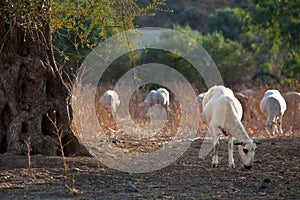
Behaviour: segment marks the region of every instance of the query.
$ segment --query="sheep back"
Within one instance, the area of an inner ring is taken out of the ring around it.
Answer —
[[[260,108],[261,112],[266,113],[268,113],[273,116],[274,115],[270,114],[276,112],[281,114],[282,116],[286,110],[286,101],[278,90],[267,90],[260,104]],[[275,114],[274,116],[276,116]]]
[[[210,89],[209,89],[204,98],[202,108],[203,106],[203,111],[201,115],[204,122],[204,123],[209,124],[213,122],[214,123],[221,123],[225,121],[223,120],[229,121],[234,117],[233,121],[234,120],[241,120],[243,114],[243,110],[241,105],[240,103],[235,97],[231,89],[227,88],[223,86],[215,86]],[[221,127],[224,124],[220,124]]]

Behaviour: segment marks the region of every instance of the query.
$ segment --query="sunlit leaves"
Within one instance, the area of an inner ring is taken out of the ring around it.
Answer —
[[[165,0],[157,0],[143,6],[139,6],[135,0],[121,0],[117,1],[113,0],[87,0],[65,1],[57,1],[53,0],[51,3],[51,29],[54,34],[54,40],[55,50],[59,51],[63,51],[70,56],[70,61],[66,63],[63,57],[56,57],[59,64],[63,65],[67,64],[73,68],[78,68],[82,60],[88,52],[106,38],[129,29],[135,28],[133,21],[135,17],[145,15],[151,15],[158,10],[160,5],[164,4]]]
[[[89,50],[105,39],[105,38],[129,29],[135,28],[133,21],[136,16],[152,16],[155,12],[160,10],[159,6],[165,4],[165,0],[153,0],[143,6],[138,5],[138,1],[132,0],[77,0],[73,1],[69,0],[25,0],[21,1],[17,0],[6,0],[0,4],[0,15],[5,20],[8,25],[13,26],[17,25],[25,30],[25,33],[32,33],[31,29],[46,28],[50,27],[53,36],[54,50],[58,63],[62,66],[68,64],[74,67],[78,67],[83,57],[85,57]]]

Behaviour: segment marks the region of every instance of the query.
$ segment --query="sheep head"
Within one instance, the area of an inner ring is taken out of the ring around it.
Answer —
[[[242,161],[244,165],[244,168],[249,169],[251,169],[253,164],[256,147],[256,144],[260,144],[258,142],[251,140],[247,140],[249,141],[242,141],[234,143],[234,145],[238,145],[238,150],[240,154]]]

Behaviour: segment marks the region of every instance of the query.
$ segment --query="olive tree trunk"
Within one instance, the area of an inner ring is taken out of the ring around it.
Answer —
[[[25,154],[27,151],[26,141],[30,141],[31,153],[34,154],[55,155],[59,154],[61,147],[58,141],[58,137],[62,138],[65,154],[70,155],[88,155],[87,151],[78,141],[72,129],[72,123],[70,105],[70,99],[71,83],[66,84],[63,78],[63,71],[56,66],[53,55],[52,46],[52,41],[49,23],[44,21],[42,26],[37,28],[25,29],[12,19],[9,22],[0,14],[0,149],[1,153]]]

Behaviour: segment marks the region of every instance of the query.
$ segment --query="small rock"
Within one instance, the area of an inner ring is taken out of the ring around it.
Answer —
[[[265,178],[264,181],[266,183],[270,183],[272,181],[268,178]]]
[[[282,171],[279,171],[280,176],[281,175],[284,175],[284,171],[280,170]]]
[[[260,189],[266,189],[268,187],[264,184],[263,183],[260,187]]]
[[[285,184],[290,184],[289,180],[288,182],[287,180]]]
[[[139,191],[135,185],[129,182],[127,185],[127,187],[128,191],[133,192],[138,192]]]

